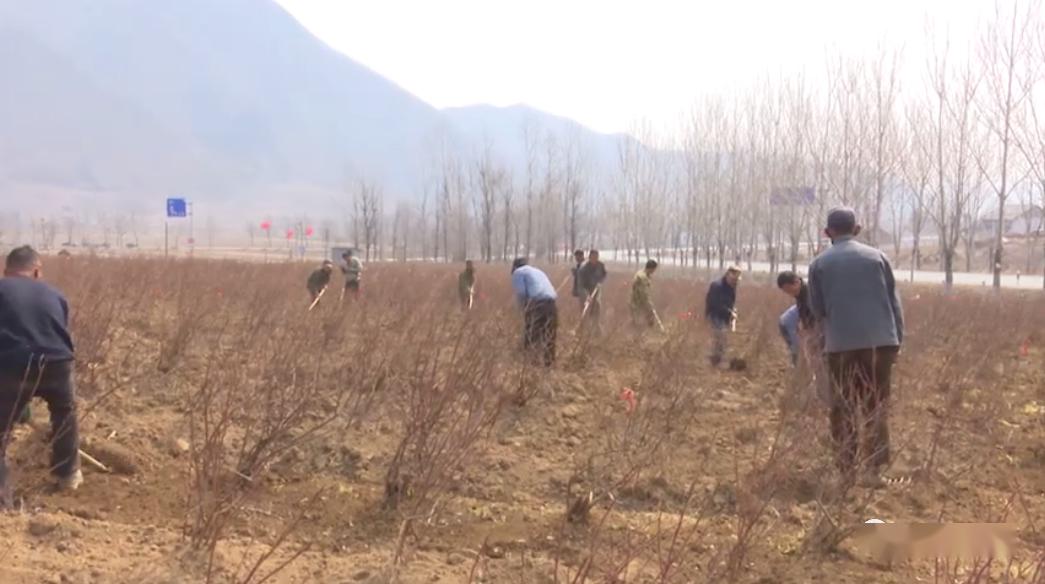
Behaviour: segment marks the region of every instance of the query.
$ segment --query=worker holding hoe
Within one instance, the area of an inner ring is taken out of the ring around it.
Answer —
[[[599,252],[593,249],[589,253],[588,260],[578,271],[578,278],[580,287],[584,300],[581,318],[581,328],[597,334],[601,332],[601,288],[607,277],[607,271],[604,264],[599,260]]]
[[[830,416],[832,436],[837,447],[837,463],[845,483],[858,478],[863,486],[875,487],[885,484],[880,475],[890,461],[890,442],[888,428],[888,414],[892,369],[899,353],[904,331],[903,313],[891,265],[884,253],[855,239],[861,230],[854,211],[848,208],[835,208],[828,214],[825,232],[832,245],[810,264],[809,289],[812,312],[823,325],[827,361],[832,386]],[[859,443],[862,434],[864,445]]]
[[[651,279],[658,267],[658,263],[652,259],[647,261],[645,268],[636,273],[632,283],[630,305],[632,316],[632,320],[637,330],[641,330],[656,327],[662,332],[664,331],[663,325],[653,305],[652,298],[652,283]]]
[[[556,304],[557,294],[551,282],[543,271],[528,265],[526,258],[517,258],[512,264],[512,284],[517,303],[523,313],[524,323],[524,349],[533,357],[542,361],[545,367],[550,367],[554,364],[556,353],[556,342],[558,323],[558,313]]]
[[[809,287],[803,279],[792,271],[784,271],[778,274],[777,281],[778,288],[796,301],[780,316],[779,323],[780,331],[788,347],[792,366],[805,375],[810,375],[815,389],[815,396],[822,404],[830,406],[831,394],[830,378],[823,355],[824,347],[823,331],[812,309],[809,298]]]
[[[736,290],[741,277],[741,268],[732,265],[727,270],[723,277],[711,283],[706,296],[705,305],[705,316],[712,328],[712,347],[710,357],[711,366],[718,368],[722,364],[728,350],[728,338],[730,333],[735,331],[737,315],[736,306]]]
[[[458,294],[462,309],[467,311],[472,309],[474,302],[474,296],[476,279],[474,265],[472,260],[466,260],[464,269],[458,277]]]
[[[803,331],[812,335],[816,326],[816,320],[809,303],[809,296],[808,287],[801,277],[791,271],[783,271],[778,274],[777,281],[778,288],[796,301],[780,316],[779,323],[780,332],[788,346],[792,367],[798,366],[802,350]]]
[[[573,254],[575,265],[571,270],[572,280],[572,296],[578,300],[578,305],[583,312],[586,296],[580,285],[580,271],[584,264],[585,260],[585,254],[583,250],[577,249]]]
[[[320,267],[311,273],[307,281],[306,286],[311,298],[310,311],[319,303],[321,297],[325,294],[326,290],[329,285],[334,265],[332,261],[328,260],[324,260]]]
[[[358,297],[360,292],[361,276],[363,269],[362,262],[354,256],[353,250],[347,250],[342,256],[344,263],[340,268],[345,278],[345,283],[341,295],[342,301],[346,292],[350,292],[353,297]]]
[[[49,409],[52,429],[50,471],[56,477],[59,490],[76,490],[83,482],[78,450],[79,444],[74,385],[74,346],[68,329],[69,319],[68,302],[60,292],[42,281],[42,261],[38,253],[29,246],[15,248],[6,258],[4,276],[0,281],[0,506],[8,507],[13,503],[5,456],[15,418],[35,396],[44,399]]]

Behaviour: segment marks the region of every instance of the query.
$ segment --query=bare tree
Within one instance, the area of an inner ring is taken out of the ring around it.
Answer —
[[[566,135],[559,159],[561,161],[560,172],[562,187],[563,221],[564,235],[564,259],[568,259],[571,251],[578,248],[579,233],[581,228],[581,215],[584,204],[586,186],[584,182],[584,162],[578,129],[572,127]]]
[[[506,189],[506,182],[507,172],[494,161],[491,147],[488,143],[473,168],[473,203],[479,228],[479,243],[481,259],[485,262],[491,262],[494,258],[494,231],[498,211],[497,206],[501,198],[501,192]]]
[[[355,236],[357,248],[359,244],[359,229],[362,229],[363,243],[365,256],[365,260],[371,260],[372,254],[376,257],[378,242],[380,214],[381,190],[376,184],[365,179],[359,179],[357,183],[354,204],[354,221],[357,231]]]
[[[829,70],[829,83],[833,114],[838,117],[832,137],[833,149],[837,158],[828,168],[827,176],[832,190],[840,203],[862,210],[866,209],[865,188],[862,175],[867,137],[867,116],[863,115],[863,66],[856,62],[847,62],[841,58]]]
[[[965,201],[961,229],[961,235],[964,246],[965,272],[972,272],[974,263],[976,259],[976,245],[983,223],[986,194],[984,184],[986,177],[984,172],[980,171],[971,174],[966,190],[968,194]],[[975,133],[974,138],[970,143],[970,149],[975,152],[988,142]],[[991,252],[988,256],[986,269],[990,272],[994,256],[992,239]]]
[[[692,112],[687,122],[687,131],[683,140],[685,183],[685,213],[687,245],[695,269],[702,242],[706,232],[704,228],[705,216],[702,212],[703,202],[700,189],[701,172],[700,168],[703,143],[700,133],[701,127],[696,114]]]
[[[470,218],[465,200],[467,192],[466,182],[467,178],[466,173],[455,156],[447,154],[444,159],[443,170],[442,195],[443,217],[443,245],[448,259],[455,261],[464,261],[468,255],[469,243],[469,228]],[[453,225],[453,245],[451,249],[450,230]]]
[[[936,177],[930,196],[929,212],[937,228],[942,263],[947,288],[953,287],[953,276],[955,252],[960,239],[969,196],[969,183],[973,165],[970,144],[972,137],[972,123],[974,103],[980,80],[970,63],[959,75],[954,75],[949,64],[949,41],[945,41],[942,52],[931,57],[929,65],[929,77],[934,109],[931,132],[936,143],[934,153]]]
[[[896,135],[894,110],[898,92],[897,80],[899,53],[880,49],[870,73],[871,90],[873,94],[874,118],[873,146],[874,150],[874,178],[875,188],[871,216],[871,233],[868,239],[872,245],[878,244],[877,240],[880,230],[880,221],[883,203],[886,197],[887,183],[895,173],[899,158],[895,140]]]
[[[128,220],[130,233],[134,240],[133,244],[135,248],[140,247],[139,234],[140,219],[136,211],[131,211]]]
[[[115,246],[119,248],[124,248],[124,239],[128,231],[128,225],[127,216],[122,213],[114,215],[112,226],[115,239]]]
[[[907,155],[902,158],[901,169],[910,194],[910,225],[912,241],[911,246],[911,280],[914,280],[914,271],[921,269],[921,238],[926,218],[928,193],[933,172],[933,146],[931,138],[924,130],[932,127],[925,108],[913,104],[908,110],[906,118],[905,150]]]
[[[1037,191],[1039,195],[1037,228],[1032,230],[1030,234],[1035,248],[1041,240],[1043,274],[1045,274],[1045,239],[1041,239],[1045,232],[1045,106],[1042,105],[1045,95],[1040,68],[1031,68],[1022,80],[1023,90],[1027,95],[1027,105],[1019,119],[1018,131],[1015,135],[1015,142],[1026,162],[1028,170],[1036,183],[1031,192]],[[1036,44],[1030,63],[1039,63],[1045,60],[1045,30],[1040,23],[1036,30]],[[1028,250],[1026,270],[1030,271],[1031,250]],[[1024,211],[1025,217],[1034,212],[1032,208]]]
[[[54,248],[58,230],[58,221],[54,218],[47,220],[41,219],[41,239],[43,249],[48,250]],[[67,219],[67,223],[69,223],[68,218]]]
[[[66,234],[66,238],[62,245],[72,245],[75,243],[74,239],[74,231],[78,226],[79,222],[73,214],[71,209],[64,208],[65,216],[63,219],[64,230]]]
[[[785,92],[782,96],[782,108],[786,118],[786,132],[781,138],[784,152],[783,171],[789,183],[799,188],[810,188],[814,197],[818,196],[816,186],[816,164],[809,164],[816,159],[812,152],[813,148],[804,137],[805,129],[814,123],[811,104],[804,81],[801,77],[783,88]],[[796,271],[803,236],[815,219],[813,213],[815,203],[800,195],[795,202],[800,204],[789,206],[786,221],[786,228],[790,246],[791,269]]]
[[[536,186],[538,167],[539,129],[528,118],[524,123],[522,130],[525,159],[525,183],[524,192],[526,204],[526,229],[525,243],[526,255],[534,254],[534,213],[537,202],[537,186]]]
[[[510,258],[509,249],[511,248],[512,234],[514,230],[515,244],[515,253],[518,253],[519,241],[519,232],[517,220],[515,216],[514,199],[515,189],[511,174],[506,172],[503,189],[501,189],[502,197],[501,205],[503,220],[503,235],[501,257],[502,261],[506,261]]]
[[[422,260],[426,260],[430,257],[428,253],[428,213],[430,192],[426,187],[422,194],[416,225],[418,239],[420,243],[419,253]],[[438,247],[436,247],[436,255],[438,252]],[[435,230],[438,230],[438,222]]]
[[[545,134],[543,156],[540,161],[543,170],[538,197],[537,234],[537,244],[536,253],[550,261],[555,261],[557,254],[561,222],[560,207],[560,196],[559,169],[556,162],[559,152],[558,142],[555,135],[549,132]]]
[[[1030,24],[1037,21],[1034,11],[1026,4],[1022,10],[1017,0],[1007,13],[1000,2],[996,2],[994,19],[988,24],[980,45],[980,63],[983,68],[986,91],[982,92],[981,119],[995,142],[983,158],[976,158],[987,182],[995,193],[998,207],[993,246],[992,269],[994,287],[1000,289],[1006,220],[1005,211],[1006,203],[1012,191],[1012,166],[1014,162],[1015,123],[1029,93],[1028,84],[1023,80],[1028,76],[1031,45]]]
[[[637,262],[640,248],[649,258],[653,256],[652,250],[662,243],[664,231],[665,207],[664,186],[665,174],[662,169],[662,161],[656,150],[646,145],[655,143],[655,137],[649,125],[639,125],[634,133],[638,139],[626,139],[618,143],[619,192],[624,215],[620,218],[626,232],[625,248],[634,253]]]

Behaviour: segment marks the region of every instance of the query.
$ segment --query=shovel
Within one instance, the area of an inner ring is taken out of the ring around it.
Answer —
[[[308,312],[311,312],[318,304],[323,295],[324,295],[327,288],[325,285],[324,287],[316,297],[308,308]]]

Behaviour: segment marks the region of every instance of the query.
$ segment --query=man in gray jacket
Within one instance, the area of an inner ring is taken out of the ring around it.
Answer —
[[[833,389],[830,418],[832,434],[838,449],[838,466],[846,477],[854,477],[858,470],[866,468],[868,482],[880,483],[879,474],[891,459],[887,419],[892,370],[903,339],[903,316],[891,265],[883,252],[854,240],[860,231],[854,211],[847,208],[836,208],[829,212],[825,233],[833,245],[811,263],[809,271],[810,302],[816,318],[822,322],[827,358]],[[859,442],[861,434],[865,440],[862,454]]]

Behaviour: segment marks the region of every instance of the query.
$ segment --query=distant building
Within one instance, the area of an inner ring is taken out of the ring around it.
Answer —
[[[1004,220],[1003,233],[1005,237],[1012,237],[1021,238],[1042,233],[1045,229],[1045,219],[1041,205],[1032,205],[1009,204],[1004,207]],[[988,240],[994,237],[996,233],[998,222],[996,210],[982,215],[976,224],[976,240]]]

